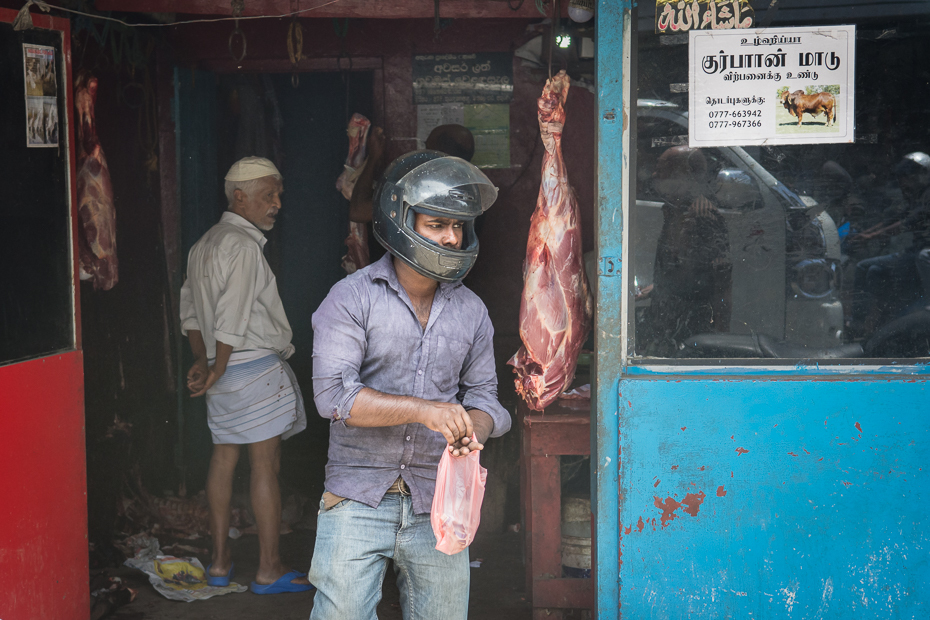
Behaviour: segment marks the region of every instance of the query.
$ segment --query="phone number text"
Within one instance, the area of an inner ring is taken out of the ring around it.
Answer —
[[[710,111],[707,116],[711,119],[736,118],[749,118],[751,117],[762,118],[762,110],[737,109],[735,110],[720,110]]]
[[[762,120],[723,120],[721,121],[709,121],[707,126],[711,129],[734,128],[745,128],[762,127]]]

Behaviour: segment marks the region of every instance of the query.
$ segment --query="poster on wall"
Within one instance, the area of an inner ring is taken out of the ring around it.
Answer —
[[[419,54],[413,56],[413,81],[414,99],[417,109],[417,138],[420,148],[424,147],[425,140],[434,127],[446,124],[461,124],[471,131],[475,140],[475,154],[471,162],[482,168],[510,168],[510,103],[513,93],[513,57],[510,52],[465,54]]]
[[[691,31],[689,43],[689,143],[690,147],[840,143],[854,142],[855,25],[794,28],[775,28],[735,31]]]
[[[26,147],[59,147],[59,128],[57,90],[58,85],[55,63],[55,51],[53,47],[29,44],[23,44],[23,60],[25,84],[26,116]]]
[[[510,106],[506,104],[477,104],[447,103],[445,104],[422,104],[417,106],[417,134],[418,148],[425,148],[425,142],[431,131],[437,126],[449,124],[463,125],[471,131],[475,142],[475,153],[471,161],[480,168],[510,168]]]
[[[748,0],[656,0],[656,20],[655,33],[660,34],[672,34],[704,29],[711,30],[742,29],[751,28],[754,20],[754,11]]]
[[[425,149],[425,142],[430,133],[435,127],[448,124],[455,124],[464,125],[464,103],[446,103],[444,104],[423,104],[417,105],[417,134],[418,148]]]

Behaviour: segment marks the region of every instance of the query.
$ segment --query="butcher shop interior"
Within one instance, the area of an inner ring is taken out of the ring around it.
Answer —
[[[178,320],[178,298],[190,247],[224,211],[223,176],[233,162],[250,154],[274,160],[284,179],[281,213],[265,248],[294,336],[295,355],[288,360],[306,397],[311,395],[312,314],[334,283],[344,277],[349,203],[335,185],[347,161],[349,120],[359,114],[384,131],[387,161],[423,146],[427,133],[443,121],[468,125],[475,135],[475,159],[500,192],[480,226],[481,256],[464,283],[484,300],[495,329],[494,345],[502,403],[515,417],[518,399],[508,361],[520,347],[519,316],[525,243],[539,190],[543,154],[535,103],[551,71],[567,70],[572,79],[565,105],[564,160],[576,191],[583,251],[593,251],[594,117],[592,24],[570,20],[567,3],[497,2],[406,2],[388,9],[375,3],[352,2],[313,9],[310,2],[245,3],[241,21],[231,20],[230,6],[205,4],[188,14],[185,2],[62,2],[87,14],[70,14],[72,67],[76,93],[81,80],[96,80],[93,101],[81,113],[105,154],[115,213],[115,239],[98,253],[113,258],[80,285],[87,458],[88,539],[92,574],[110,570],[136,551],[141,533],[158,539],[164,552],[209,559],[203,491],[212,447],[203,399],[189,399],[184,382],[192,357]],[[472,614],[505,618],[529,614],[523,575],[518,423],[511,432],[488,443],[481,460],[489,472],[480,528],[494,535],[472,549],[472,559],[487,559],[473,570]],[[301,570],[309,568],[317,503],[322,492],[329,424],[306,398],[308,429],[283,443],[280,478],[287,534],[282,539],[285,560]],[[451,105],[433,89],[415,96],[411,73],[456,64],[492,73],[490,96],[472,88]],[[248,531],[248,463],[239,462],[234,485],[234,514],[242,514],[240,529]],[[232,543],[239,565],[246,569],[249,554],[256,556],[254,529]],[[555,45],[552,17],[558,7],[558,30],[584,41],[584,53]],[[583,456],[565,464],[582,497],[588,486]],[[283,602],[295,617],[306,617],[312,595],[298,594]],[[396,591],[382,602],[383,617],[399,617]],[[207,604],[243,606],[236,596],[216,598]],[[145,587],[139,596],[152,603],[160,595]],[[133,28],[98,16],[151,25]],[[587,384],[587,369],[581,367],[576,383]],[[259,15],[290,15],[256,20]]]
[[[595,378],[597,285],[622,262],[599,254],[598,159],[597,13],[595,0],[330,0],[57,0],[47,3],[0,0],[4,135],[0,161],[12,172],[0,307],[0,367],[74,348],[82,352],[82,380],[69,392],[57,383],[29,383],[31,391],[78,395],[80,443],[72,449],[86,461],[86,476],[61,481],[61,488],[86,488],[86,506],[67,518],[86,534],[85,567],[69,568],[92,618],[308,617],[313,593],[261,598],[235,589],[182,608],[129,560],[160,555],[211,562],[206,487],[212,448],[205,398],[191,398],[185,381],[194,359],[178,318],[189,250],[225,212],[224,176],[234,162],[251,155],[271,160],[284,178],[280,213],[263,246],[293,333],[294,354],[288,360],[306,401],[307,428],[281,444],[281,560],[301,572],[310,569],[331,424],[313,405],[313,314],[335,284],[381,255],[370,224],[350,222],[350,200],[373,131],[384,137],[384,163],[424,147],[433,128],[464,125],[475,139],[472,162],[498,189],[495,203],[475,224],[481,254],[462,282],[485,303],[492,326],[499,401],[513,418],[511,432],[487,441],[480,458],[488,472],[479,528],[471,548],[469,618],[592,618],[592,384]],[[930,264],[927,210],[909,206],[930,184],[930,131],[929,12],[884,11],[880,2],[851,1],[848,15],[786,1],[780,18],[761,0],[734,1],[752,27],[854,24],[856,73],[797,92],[788,78],[764,94],[776,109],[780,135],[848,132],[845,141],[730,145],[718,141],[688,154],[690,58],[683,12],[663,22],[663,1],[641,3],[632,15],[631,58],[616,57],[632,81],[632,108],[621,112],[631,137],[624,153],[629,174],[623,303],[623,364],[770,364],[773,359],[912,360],[930,357]],[[257,530],[249,502],[250,462],[242,457],[234,473],[230,538],[240,583],[247,586],[258,567]],[[8,557],[47,581],[61,557],[14,543],[0,546],[0,575],[13,575]],[[685,176],[707,188],[709,199],[676,221],[672,204]],[[377,617],[402,618],[395,575],[389,570]],[[0,619],[70,617],[51,603],[46,616],[27,613],[0,595]],[[53,210],[73,189],[77,204],[73,224]],[[64,451],[43,457],[55,471],[67,471]],[[56,502],[10,491],[17,503]],[[73,255],[80,272],[77,284],[66,268]]]

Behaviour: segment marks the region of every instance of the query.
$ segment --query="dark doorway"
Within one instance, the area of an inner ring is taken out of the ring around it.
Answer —
[[[315,502],[322,492],[328,440],[328,424],[317,415],[312,398],[312,314],[334,283],[346,275],[340,267],[348,225],[348,203],[335,187],[349,148],[345,129],[350,115],[357,112],[372,118],[372,73],[302,73],[297,81],[289,74],[216,74],[178,70],[177,95],[182,244],[185,255],[193,243],[218,220],[226,205],[222,179],[231,164],[243,156],[257,155],[273,160],[283,175],[285,189],[278,225],[269,233],[265,253],[278,280],[278,286],[294,335],[295,355],[289,360],[303,392],[308,418],[308,429],[285,442],[282,457],[282,493],[296,491]],[[211,446],[203,399],[184,400],[183,458],[189,493],[204,487]],[[242,459],[235,483],[237,491],[248,491],[248,465]],[[184,373],[189,366],[189,349],[184,342]]]

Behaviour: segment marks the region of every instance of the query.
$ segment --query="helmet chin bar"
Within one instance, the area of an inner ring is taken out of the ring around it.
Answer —
[[[404,231],[397,244],[390,244],[375,228],[374,233],[377,240],[388,249],[393,256],[401,260],[419,274],[434,280],[447,283],[456,282],[464,278],[473,266],[477,255],[477,241],[473,250],[469,251],[455,250],[442,247],[426,239],[417,233],[409,229]],[[417,257],[414,261],[411,257]]]

